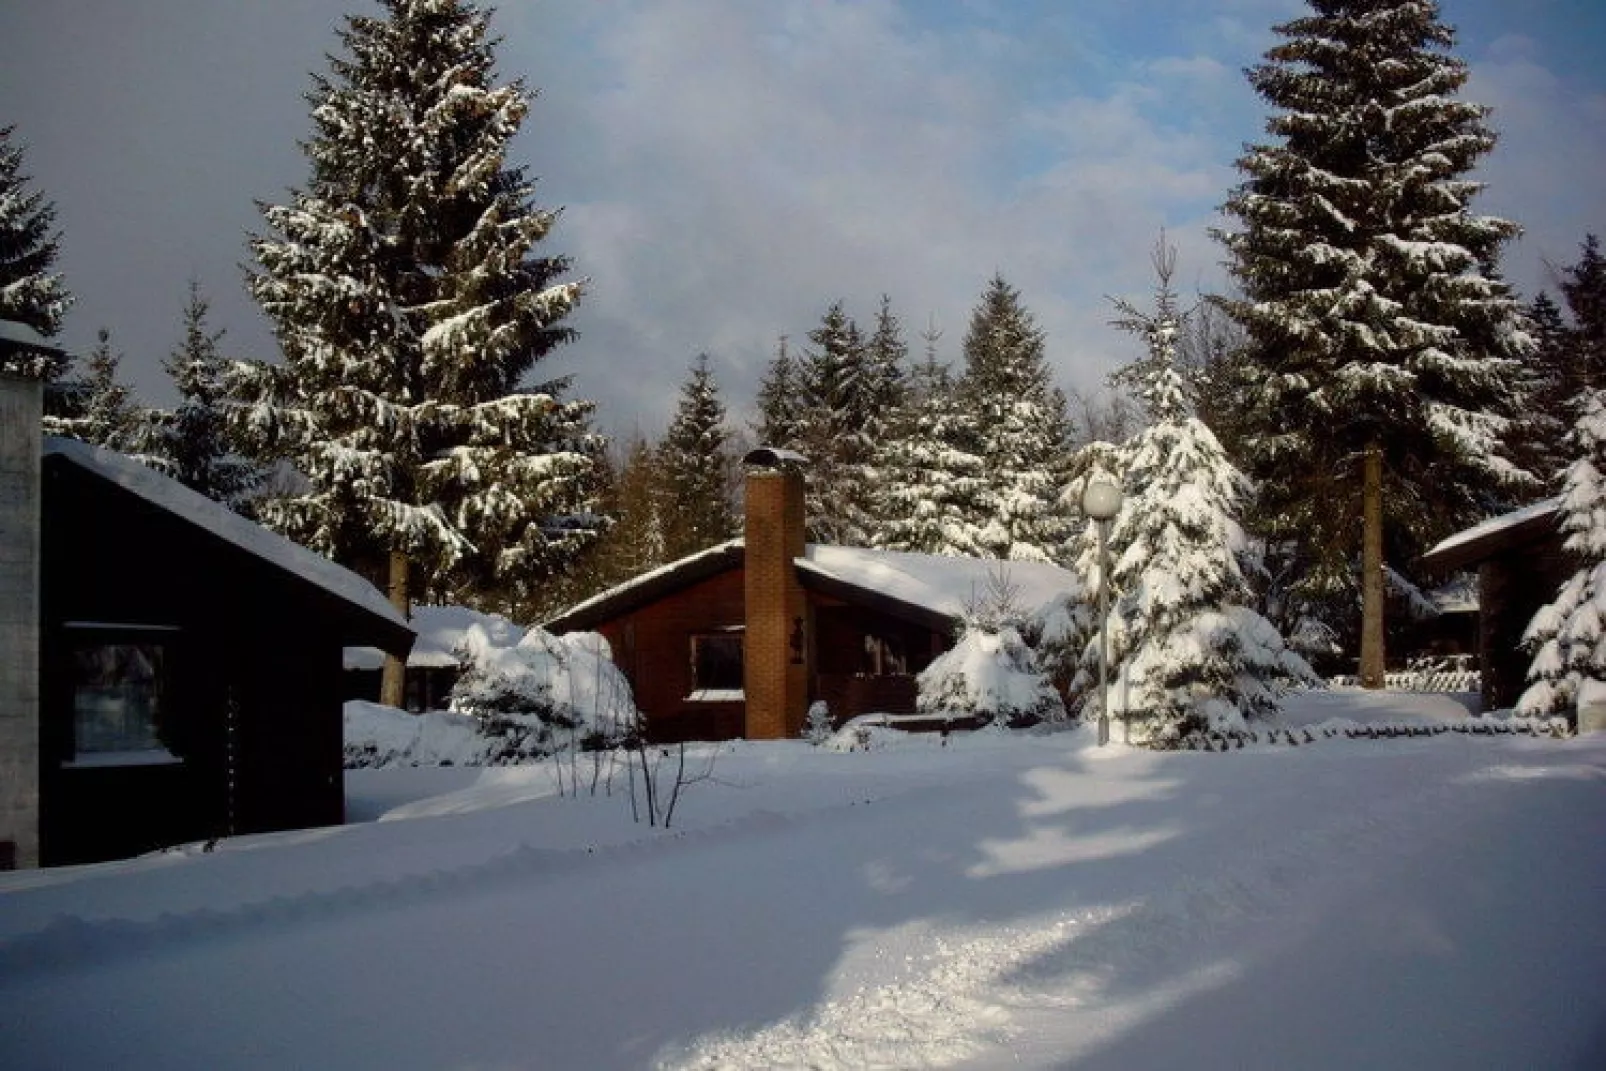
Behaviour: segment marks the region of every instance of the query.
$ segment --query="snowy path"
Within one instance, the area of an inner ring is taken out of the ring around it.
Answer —
[[[741,745],[720,757],[719,780],[687,796],[684,831],[662,834],[630,826],[621,800],[556,800],[531,771],[431,777],[438,796],[397,808],[397,820],[228,845],[216,854],[163,857],[45,877],[0,875],[0,1067],[142,1066],[221,1068],[312,1066],[409,1068],[1016,1067],[1574,1067],[1606,1052],[1606,912],[1606,742],[1446,738],[1169,755],[1089,748],[1075,736],[1044,739],[981,737],[852,756],[791,745]]]
[[[1521,765],[1488,769],[1449,782],[1410,785],[1396,795],[1357,805],[1327,823],[1288,831],[1284,838],[1236,845],[1213,874],[1176,883],[1127,903],[1053,914],[1007,926],[934,933],[922,925],[880,939],[868,976],[889,958],[900,966],[893,979],[858,987],[809,1014],[753,1033],[704,1041],[666,1066],[694,1068],[742,1067],[877,1068],[975,1066],[1167,1066],[1194,1031],[1209,1032],[1197,1018],[1154,1028],[1190,998],[1244,982],[1259,962],[1285,955],[1319,930],[1324,951],[1372,941],[1454,957],[1457,936],[1481,943],[1514,918],[1543,908],[1528,884],[1548,870],[1565,883],[1572,863],[1553,859],[1556,845],[1488,843],[1480,835],[1518,816],[1487,814],[1487,782],[1545,776],[1573,780],[1598,799],[1606,770],[1584,767],[1551,772]],[[1322,1046],[1312,1046],[1311,1023],[1288,1031],[1289,1018],[1316,1003],[1318,1015],[1345,1016],[1345,1004],[1314,1001],[1307,976],[1316,975],[1327,993],[1389,984],[1369,977],[1377,962],[1331,957],[1303,965],[1293,988],[1252,992],[1245,1007],[1219,1009],[1233,1019],[1257,1009],[1230,1053],[1216,1045],[1204,1067],[1432,1067],[1395,1048],[1392,1029],[1376,1044],[1367,1040],[1379,1023],[1337,1027]],[[1557,1067],[1528,1041],[1500,1047],[1501,1015],[1478,1037],[1473,1004],[1444,1006],[1431,993],[1418,992],[1383,1010],[1391,1016],[1438,1015],[1448,1030],[1466,1034],[1452,1067]],[[1524,857],[1517,880],[1500,889],[1445,888],[1436,878],[1425,883],[1430,913],[1379,883],[1380,872],[1403,878],[1438,874],[1437,862],[1468,850],[1491,855],[1495,871]],[[1584,910],[1606,887],[1606,822],[1552,805],[1521,817],[1565,828],[1571,850],[1601,860],[1600,882],[1563,897]],[[1606,1007],[1599,993],[1545,1009],[1522,990],[1498,998],[1506,1013],[1545,1016],[1565,1038],[1569,1019]],[[1576,944],[1606,957],[1606,923],[1590,912],[1557,926],[1559,953]],[[1502,972],[1523,967],[1515,956],[1489,965]],[[1471,896],[1474,918],[1452,907]],[[1078,1060],[1113,1042],[1111,1050],[1085,1064]],[[1606,1019],[1598,1019],[1598,1041],[1606,1047]],[[1136,1039],[1117,1040],[1140,1024],[1146,1029]],[[1457,995],[1476,1002],[1476,989]]]

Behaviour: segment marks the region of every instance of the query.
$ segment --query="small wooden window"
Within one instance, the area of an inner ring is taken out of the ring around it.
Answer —
[[[743,638],[741,632],[719,632],[691,636],[691,651],[694,693],[739,693],[743,687]]]

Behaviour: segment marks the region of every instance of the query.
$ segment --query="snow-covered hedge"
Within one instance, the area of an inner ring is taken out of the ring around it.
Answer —
[[[466,667],[450,695],[451,710],[476,717],[493,727],[517,726],[510,718],[534,717],[552,733],[588,745],[611,743],[632,735],[638,727],[638,715],[628,681],[613,663],[607,641],[597,633],[580,633],[558,636],[535,626],[519,637],[493,633],[476,625],[466,631],[459,653]]]
[[[1014,626],[1005,625],[994,629],[967,627],[953,648],[936,658],[917,677],[918,690],[917,709],[923,714],[949,714],[974,715],[998,725],[1018,725],[1044,720],[1057,720],[1065,718],[1064,703],[1048,677],[1037,669],[1032,653]]]
[[[550,730],[538,717],[522,715],[500,715],[493,722],[462,713],[430,712],[415,714],[375,703],[353,699],[344,705],[344,764],[349,769],[420,766],[484,766],[509,765],[536,759],[550,750]]]

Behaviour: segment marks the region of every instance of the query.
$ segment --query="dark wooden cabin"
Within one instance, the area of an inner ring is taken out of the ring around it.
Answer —
[[[339,823],[344,819],[342,752],[342,648],[366,644],[405,655],[413,639],[406,623],[369,583],[127,458],[70,441],[46,440],[41,476],[39,854],[42,865],[99,861],[206,838]]]
[[[1482,708],[1487,711],[1513,707],[1523,692],[1532,656],[1522,648],[1522,636],[1536,612],[1555,597],[1561,585],[1575,567],[1564,552],[1558,501],[1549,500],[1485,522],[1443,541],[1420,560],[1424,568],[1444,575],[1475,569],[1478,579],[1477,653],[1481,677]]]

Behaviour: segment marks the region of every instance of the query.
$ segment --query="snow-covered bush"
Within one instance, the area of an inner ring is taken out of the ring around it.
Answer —
[[[581,633],[558,636],[535,626],[513,644],[475,624],[465,633],[459,652],[466,668],[451,692],[451,709],[477,717],[491,726],[509,727],[508,716],[533,716],[554,732],[561,730],[578,742],[591,747],[632,737],[639,723],[629,683],[612,661],[607,641],[597,633]]]
[[[344,703],[344,766],[349,769],[419,766],[489,766],[512,765],[535,760],[552,752],[551,729],[534,715],[503,714],[490,721],[460,713],[434,711],[415,714],[368,701],[354,700]]]
[[[1002,727],[1065,718],[1065,709],[1060,696],[1047,676],[1038,670],[1033,654],[1014,625],[1003,625],[997,628],[967,627],[953,648],[933,660],[917,677],[918,692],[917,709],[924,714],[946,714],[974,716]]]
[[[809,706],[803,731],[803,738],[817,747],[832,735],[832,722],[827,703],[818,699]]]

